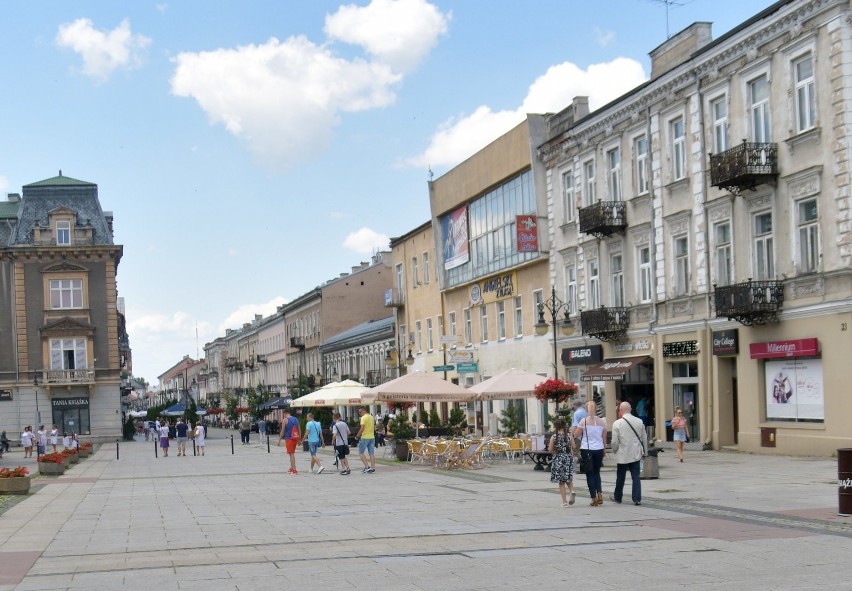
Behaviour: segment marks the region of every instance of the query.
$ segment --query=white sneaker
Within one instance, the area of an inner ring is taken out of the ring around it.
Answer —
[[[320,467],[316,473],[317,474],[319,474],[323,472],[325,467],[321,466]]]

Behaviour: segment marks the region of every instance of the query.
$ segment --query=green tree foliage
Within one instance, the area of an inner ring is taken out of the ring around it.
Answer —
[[[225,406],[224,408],[225,414],[230,420],[234,421],[238,420],[238,414],[235,409],[239,404],[239,398],[229,394],[225,394]]]
[[[524,428],[520,420],[520,413],[518,408],[510,405],[501,412],[501,417],[499,420],[499,433],[504,436],[514,437]]]
[[[465,433],[467,425],[467,419],[465,411],[459,408],[452,408],[448,418],[448,427],[453,436],[458,436]]]

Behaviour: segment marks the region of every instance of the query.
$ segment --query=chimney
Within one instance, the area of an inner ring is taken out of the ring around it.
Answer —
[[[9,193],[7,196],[7,200],[10,202],[20,202],[20,194],[18,193]]]
[[[712,22],[697,22],[676,34],[660,45],[649,53],[652,63],[651,79],[654,79],[689,59],[697,51],[712,41]]]

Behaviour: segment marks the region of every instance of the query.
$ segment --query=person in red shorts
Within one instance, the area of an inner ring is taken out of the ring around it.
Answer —
[[[283,413],[285,420],[285,424],[279,437],[278,446],[284,438],[287,453],[290,459],[290,468],[287,474],[294,475],[298,473],[296,469],[295,451],[300,439],[300,432],[298,420],[292,416],[289,409],[285,409]]]

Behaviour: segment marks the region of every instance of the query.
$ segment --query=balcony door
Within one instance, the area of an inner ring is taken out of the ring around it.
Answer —
[[[50,339],[50,369],[56,371],[63,370],[88,369],[86,341],[86,338],[67,338],[63,339]]]

